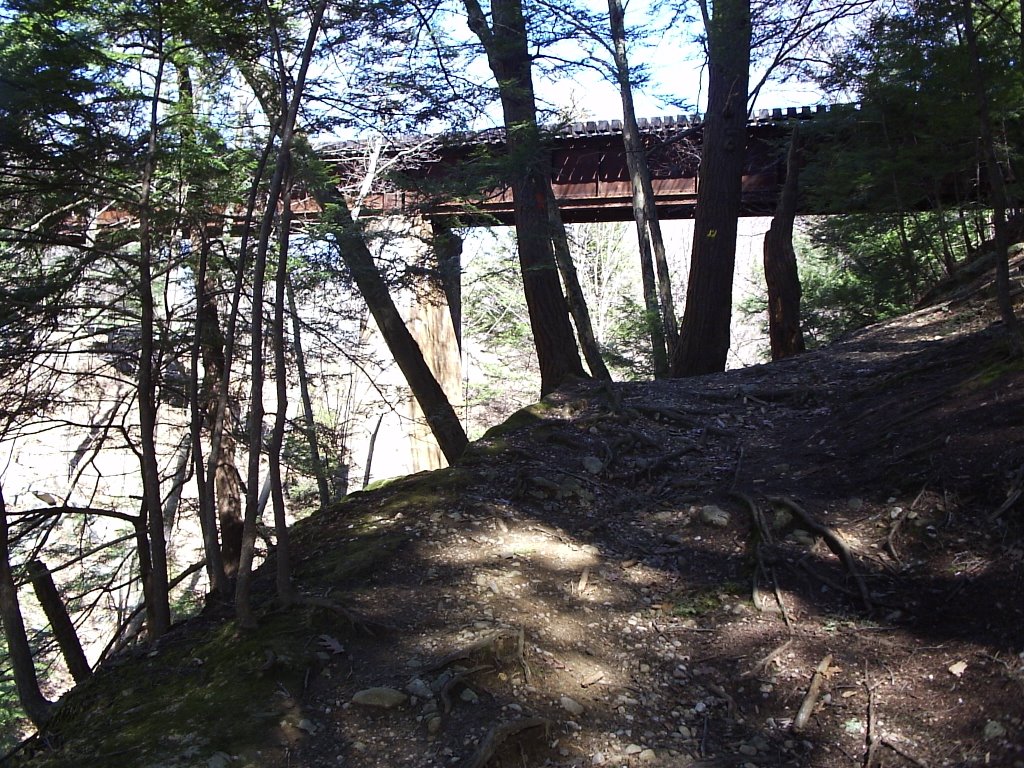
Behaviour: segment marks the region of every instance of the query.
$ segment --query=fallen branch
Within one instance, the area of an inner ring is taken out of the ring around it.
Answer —
[[[928,763],[910,752],[903,745],[899,744],[890,736],[881,736],[880,743],[921,768],[928,768]]]
[[[304,606],[325,609],[340,616],[347,621],[354,627],[364,632],[372,637],[376,637],[373,627],[382,630],[391,631],[395,628],[382,623],[373,621],[359,615],[330,598],[307,595],[299,596],[298,604]]]
[[[870,685],[870,681],[866,672],[865,677],[864,686],[868,694],[867,712],[866,747],[865,756],[863,762],[864,768],[871,768],[875,762],[876,758],[876,754],[880,741],[877,731],[877,719],[874,688]]]
[[[488,764],[502,744],[510,738],[527,730],[543,726],[546,736],[552,724],[546,718],[532,717],[503,723],[492,728],[480,743],[475,753],[465,764],[466,768],[483,768]]]
[[[673,461],[699,447],[695,444],[690,444],[683,448],[675,450],[657,457],[645,460],[643,466],[633,471],[616,473],[607,477],[610,481],[633,481],[650,475],[660,470]]]
[[[749,671],[741,675],[744,677],[753,677],[766,671],[768,666],[792,646],[794,639],[791,637],[778,646],[763,658]]]
[[[840,537],[834,531],[817,520],[794,501],[785,497],[772,497],[770,501],[784,506],[801,519],[812,532],[823,538],[831,551],[839,557],[856,583],[861,600],[866,610],[870,613],[874,610],[870,594],[865,583],[856,566],[852,553]]]
[[[812,677],[810,685],[796,716],[793,722],[793,730],[798,733],[805,728],[817,702],[823,680],[828,671],[832,658],[832,654],[827,654],[818,665]]]
[[[1017,471],[1014,477],[1006,499],[988,518],[988,522],[993,522],[999,518],[1017,502],[1024,493],[1024,464]]]
[[[523,628],[517,630],[509,629],[500,630],[485,636],[474,642],[450,652],[429,666],[422,669],[421,673],[427,673],[441,669],[457,661],[466,660],[483,653],[490,655],[497,666],[503,664],[514,658],[520,664],[526,685],[532,683],[532,673],[525,657],[525,634]]]
[[[902,510],[894,520],[886,539],[885,547],[897,564],[902,564],[902,562],[895,545],[895,538],[909,512],[908,510]]]

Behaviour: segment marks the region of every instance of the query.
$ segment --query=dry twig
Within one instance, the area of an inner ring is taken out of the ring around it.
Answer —
[[[812,677],[810,685],[793,722],[793,731],[798,732],[805,728],[816,704],[823,680],[828,671],[832,658],[832,654],[827,654],[819,663]]]

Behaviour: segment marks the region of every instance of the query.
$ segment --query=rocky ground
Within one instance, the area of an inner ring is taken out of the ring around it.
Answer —
[[[296,584],[307,600],[289,612],[267,611],[256,633],[243,633],[213,613],[180,627],[158,646],[111,665],[69,699],[53,731],[9,760],[17,765],[262,766],[461,766],[1024,766],[1024,365],[1011,359],[987,295],[974,292],[859,333],[836,346],[776,364],[684,381],[568,387],[488,433],[456,468],[405,478],[312,516],[294,530]]]

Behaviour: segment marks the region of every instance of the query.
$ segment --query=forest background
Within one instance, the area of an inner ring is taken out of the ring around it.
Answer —
[[[344,365],[383,383],[383,368],[401,371],[401,383],[379,385],[390,408],[414,399],[445,460],[455,462],[467,444],[469,405],[479,402],[477,430],[522,402],[575,379],[686,376],[724,369],[730,345],[745,124],[777,82],[774,100],[813,87],[827,104],[858,103],[845,121],[816,120],[778,147],[792,179],[765,243],[766,296],[744,310],[766,314],[772,358],[783,357],[911,307],[937,282],[983,263],[996,265],[1005,326],[1019,339],[1008,296],[1007,253],[1018,222],[1022,33],[1020,5],[1010,2],[663,2],[644,8],[503,0],[436,3],[92,2],[20,0],[0,6],[0,420],[0,441],[6,461],[0,486],[0,609],[6,645],[3,702],[9,739],[29,720],[45,725],[61,690],[128,645],[158,639],[177,620],[212,602],[232,606],[242,627],[254,624],[251,570],[273,549],[279,605],[301,600],[289,579],[288,522],[354,486],[347,436],[374,416],[346,408]],[[496,368],[478,392],[463,391],[461,416],[410,334],[398,305],[423,299],[423,282],[444,280],[436,255],[455,239],[451,228],[394,229],[359,214],[372,192],[399,188],[402,170],[431,159],[431,145],[408,137],[482,129],[495,121],[504,128],[504,154],[474,162],[438,198],[509,186],[515,198],[515,231],[465,264],[463,342]],[[571,104],[543,102],[544,83],[586,83],[585,110],[598,81],[617,91],[634,190],[634,229],[563,226],[552,204],[545,148],[550,129],[587,115]],[[641,109],[700,110],[703,127],[700,188],[692,234],[670,261],[652,199],[633,95],[664,91],[679,101],[645,101]],[[365,146],[343,188],[317,148],[354,136]],[[41,443],[62,448],[58,466],[28,467],[64,481],[42,488],[24,466]],[[797,165],[804,202],[823,215],[794,224]],[[365,343],[373,325],[382,336],[389,360]],[[697,77],[675,77],[685,62],[697,62]],[[310,202],[317,216],[297,216],[296,201]]]

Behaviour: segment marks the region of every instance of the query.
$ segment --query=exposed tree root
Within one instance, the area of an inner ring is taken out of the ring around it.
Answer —
[[[546,735],[552,725],[546,718],[532,717],[507,722],[494,726],[480,743],[475,753],[465,764],[466,768],[484,768],[491,760],[502,745],[509,739],[531,729],[543,727]]]
[[[773,538],[769,527],[759,506],[750,496],[744,493],[734,491],[730,494],[743,502],[747,507],[755,527],[758,532],[759,540],[755,542],[754,551],[756,563],[752,580],[752,600],[755,608],[759,611],[764,611],[765,607],[760,598],[759,581],[762,572],[767,576],[772,585],[775,598],[787,629],[792,632],[792,625],[778,583],[771,565],[775,558],[765,558],[764,546],[773,544]]]
[[[363,617],[329,598],[306,595],[300,595],[296,601],[298,605],[325,609],[341,617],[350,623],[355,628],[373,637],[377,636],[376,631],[394,631],[396,628]]]
[[[609,480],[616,482],[628,482],[648,477],[664,468],[675,460],[697,448],[697,444],[691,444],[683,448],[675,450],[657,457],[644,460],[644,465],[636,470],[609,475]]]
[[[458,686],[464,684],[466,679],[479,672],[492,670],[494,668],[489,665],[480,665],[470,669],[461,671],[451,675],[444,683],[438,693],[442,706],[442,710],[444,714],[450,713],[452,706],[451,693]]]
[[[769,500],[775,504],[779,504],[785,507],[802,520],[811,532],[823,538],[830,550],[840,558],[850,575],[856,583],[861,600],[865,608],[869,613],[874,611],[873,603],[866,585],[857,568],[855,559],[843,540],[830,528],[821,523],[794,501],[785,497],[773,497]]]
[[[532,683],[532,672],[525,656],[525,633],[521,626],[518,630],[510,629],[501,630],[483,637],[474,642],[450,652],[437,661],[422,669],[423,674],[442,669],[455,662],[476,658],[486,658],[493,661],[493,666],[501,666],[514,660],[520,665],[526,684]]]

